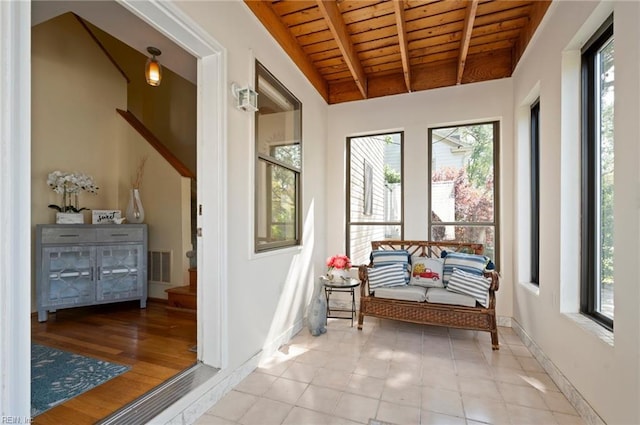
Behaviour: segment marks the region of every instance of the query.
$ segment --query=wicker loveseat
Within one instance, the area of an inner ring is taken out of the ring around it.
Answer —
[[[495,294],[499,287],[498,273],[494,271],[485,271],[484,276],[491,278],[487,307],[483,307],[479,303],[472,307],[459,305],[400,300],[391,298],[375,297],[375,292],[370,294],[368,273],[373,264],[359,266],[359,278],[361,282],[360,310],[358,316],[358,329],[362,330],[365,316],[398,320],[408,322],[490,332],[493,350],[499,350],[497,326],[495,310],[496,303]],[[371,242],[372,251],[385,250],[407,250],[412,258],[423,257],[440,258],[443,251],[476,254],[483,254],[483,245],[470,243],[422,241],[389,240]]]

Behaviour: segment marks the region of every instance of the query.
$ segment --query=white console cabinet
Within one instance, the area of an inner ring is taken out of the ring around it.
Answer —
[[[132,300],[139,300],[141,309],[146,307],[147,293],[147,226],[143,224],[107,224],[91,225],[87,224],[69,225],[36,225],[36,284],[38,319],[41,323],[47,320],[48,312],[54,312],[58,309],[101,304]]]

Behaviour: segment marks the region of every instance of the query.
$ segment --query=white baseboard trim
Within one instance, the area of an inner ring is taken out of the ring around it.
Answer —
[[[290,341],[303,327],[303,321],[300,320],[266,345],[258,352],[236,369],[225,374],[223,370],[198,388],[192,391],[176,403],[157,416],[151,423],[155,424],[178,425],[193,424],[239,383],[258,367],[262,360],[271,356],[284,344]]]
[[[512,326],[512,318],[507,316],[497,316],[496,320],[497,322],[497,326],[502,327],[507,327],[511,328]]]
[[[565,396],[585,422],[589,425],[607,425],[602,419],[583,397],[579,392],[529,336],[515,319],[510,318],[513,329],[525,345]]]

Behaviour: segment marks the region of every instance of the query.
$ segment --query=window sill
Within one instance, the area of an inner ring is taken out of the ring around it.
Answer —
[[[612,347],[614,346],[614,333],[610,331],[594,321],[587,317],[579,313],[563,313],[565,317],[577,324],[581,328],[587,332],[597,337],[602,341]]]

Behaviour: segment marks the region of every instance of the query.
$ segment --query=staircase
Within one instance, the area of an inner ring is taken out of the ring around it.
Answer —
[[[197,309],[197,268],[189,268],[189,286],[176,287],[165,290],[168,295],[168,300],[167,309],[171,310],[180,311],[191,312],[195,313]]]

